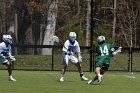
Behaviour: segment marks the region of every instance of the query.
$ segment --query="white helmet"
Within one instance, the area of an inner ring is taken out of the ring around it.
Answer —
[[[5,43],[13,44],[12,43],[12,39],[11,35],[3,35],[3,38],[2,38]]]
[[[75,32],[70,32],[69,35],[70,44],[71,42],[73,45],[76,39],[76,33]]]
[[[105,41],[105,37],[103,36],[98,36],[98,40],[97,38],[98,42],[100,42]]]

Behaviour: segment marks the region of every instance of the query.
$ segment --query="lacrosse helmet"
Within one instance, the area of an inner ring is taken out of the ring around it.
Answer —
[[[76,39],[76,33],[74,32],[70,32],[69,35],[69,40],[71,44],[74,44]]]
[[[12,39],[11,35],[3,35],[3,38],[2,38],[5,43],[13,44],[12,43]]]
[[[103,36],[98,36],[97,41],[98,39],[99,44],[100,43],[105,41],[105,37]]]

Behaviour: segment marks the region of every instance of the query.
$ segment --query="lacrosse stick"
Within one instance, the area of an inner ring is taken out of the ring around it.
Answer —
[[[58,37],[57,36],[53,36],[52,39],[53,41],[58,43],[63,46],[64,45],[60,42]]]
[[[58,43],[62,46],[68,51],[68,49],[64,46],[63,45],[59,40],[60,39],[56,36],[53,36],[52,39],[53,41]]]

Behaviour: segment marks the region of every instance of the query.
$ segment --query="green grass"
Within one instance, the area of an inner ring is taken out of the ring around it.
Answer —
[[[80,81],[79,75],[78,72],[66,72],[65,77],[65,81],[61,83],[59,80],[60,72],[58,71],[24,71],[18,70],[20,71],[14,70],[13,72],[14,76],[17,80],[16,82],[12,82],[7,80],[7,71],[5,70],[0,70],[0,93],[139,93],[140,91],[140,87],[139,89],[140,83],[140,73],[136,73],[136,71],[133,75],[126,72],[109,72],[105,73],[103,80],[104,81],[100,84],[99,85],[97,84],[88,85],[86,81]],[[94,73],[92,72],[85,72],[85,74],[87,77],[91,79],[94,75]],[[137,78],[132,78],[132,76],[134,76]]]

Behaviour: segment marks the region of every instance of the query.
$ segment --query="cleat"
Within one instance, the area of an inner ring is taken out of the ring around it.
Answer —
[[[88,84],[92,84],[93,80],[89,80],[88,83]]]
[[[82,76],[81,79],[83,81],[87,81],[89,79],[84,76]]]
[[[60,77],[60,82],[64,82],[64,77]]]
[[[16,79],[15,79],[11,76],[9,76],[8,80],[11,81],[16,81]]]
[[[100,84],[102,81],[103,80],[98,80],[98,84]]]

